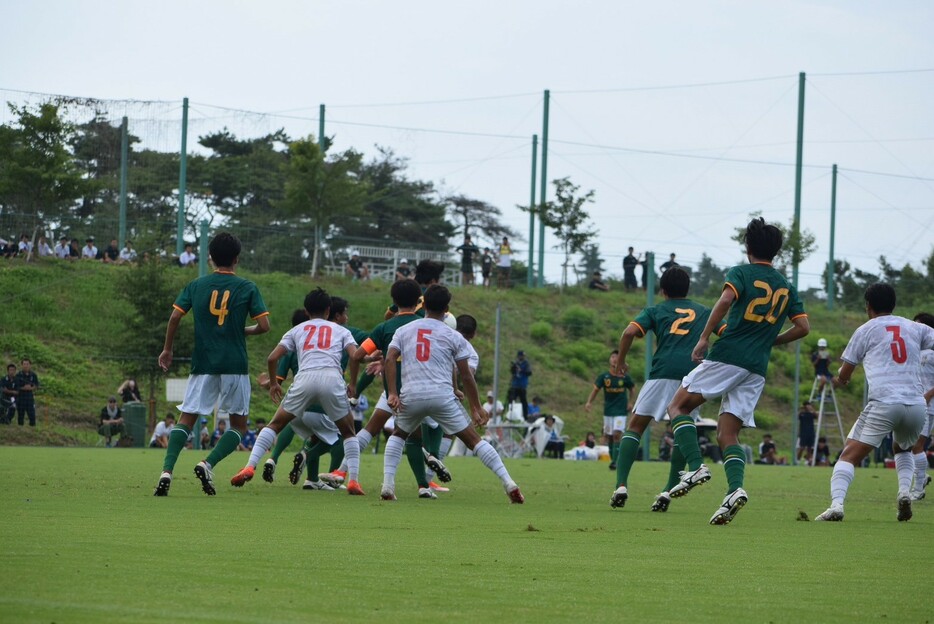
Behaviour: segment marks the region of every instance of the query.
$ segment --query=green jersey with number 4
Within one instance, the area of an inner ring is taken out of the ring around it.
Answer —
[[[713,344],[707,359],[734,365],[760,375],[766,376],[772,346],[786,319],[792,320],[806,315],[796,290],[783,275],[766,262],[732,267],[727,274],[724,288],[731,288],[736,296],[727,316],[727,327],[722,336]]]
[[[652,360],[651,369],[647,372],[646,379],[673,379],[680,380],[690,372],[696,365],[692,360],[691,354],[709,317],[710,309],[690,299],[669,299],[657,305],[646,308],[632,322],[644,335],[653,330],[657,338],[657,346]],[[717,332],[722,332],[722,322]]]
[[[259,291],[255,284],[232,273],[219,271],[194,280],[187,285],[176,299],[174,307],[183,314],[194,311],[195,346],[192,356],[191,374],[248,374],[248,364],[244,330],[247,317],[254,319],[269,314]]]

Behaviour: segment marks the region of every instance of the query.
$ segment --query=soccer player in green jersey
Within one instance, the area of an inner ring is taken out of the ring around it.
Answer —
[[[744,237],[749,264],[732,267],[728,272],[721,296],[715,304],[692,354],[692,359],[700,364],[684,378],[668,409],[675,439],[689,468],[669,491],[672,497],[682,496],[711,478],[710,471],[702,462],[694,422],[689,414],[707,400],[722,396],[717,434],[728,482],[727,495],[709,522],[715,525],[726,525],[749,500],[743,485],[745,466],[745,453],[737,437],[742,427],[755,427],[754,410],[763,389],[772,347],[799,339],[809,334],[809,322],[795,288],[770,264],[782,247],[782,233],[776,226],[768,224],[760,216],[748,224]],[[709,337],[725,316],[728,327],[708,352]],[[786,318],[791,321],[792,327],[781,333]]]
[[[650,331],[654,332],[657,342],[651,365],[620,443],[617,462],[616,488],[610,502],[612,508],[624,507],[628,496],[627,489],[630,471],[639,449],[641,436],[651,421],[661,422],[667,414],[667,407],[680,386],[682,380],[695,366],[691,355],[710,313],[710,309],[686,298],[690,287],[690,276],[683,268],[676,266],[667,270],[661,277],[660,287],[666,301],[644,309],[627,327],[621,336],[614,374],[621,375],[628,371],[627,357],[634,340],[643,337]],[[668,483],[652,505],[652,511],[666,512],[670,503],[669,489],[678,483],[686,462],[677,443],[672,451]],[[721,334],[726,325],[721,323],[717,332]]]
[[[268,312],[259,290],[254,283],[235,275],[241,249],[239,238],[223,231],[215,236],[209,244],[209,253],[215,267],[214,273],[194,280],[186,286],[176,300],[168,323],[163,350],[158,358],[159,366],[166,372],[172,363],[174,338],[181,320],[189,311],[193,311],[195,327],[195,346],[192,356],[192,365],[179,420],[170,434],[162,472],[154,496],[167,496],[176,462],[199,415],[212,413],[216,407],[229,413],[231,425],[217,443],[207,458],[196,465],[194,471],[207,495],[216,495],[212,470],[215,465],[236,449],[246,431],[251,393],[245,337],[264,333],[269,330]],[[245,326],[247,316],[256,321],[255,325]]]
[[[602,390],[604,394],[603,432],[607,440],[610,452],[610,470],[617,470],[617,449],[623,434],[626,429],[626,421],[631,406],[629,401],[630,393],[635,393],[635,385],[630,376],[625,373],[616,375],[618,351],[614,350],[611,354],[609,360],[609,371],[601,373],[596,379],[591,392],[584,406],[585,411],[589,412],[598,393]]]

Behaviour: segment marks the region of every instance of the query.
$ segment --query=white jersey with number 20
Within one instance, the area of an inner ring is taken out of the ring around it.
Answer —
[[[279,344],[289,351],[298,353],[299,365],[299,372],[332,368],[341,373],[340,365],[342,353],[348,345],[357,345],[350,331],[338,324],[322,319],[313,319],[295,326],[284,335]]]
[[[415,400],[434,398],[448,394],[453,395],[452,373],[456,361],[468,359],[471,354],[470,345],[464,337],[441,321],[428,318],[424,318],[397,329],[389,346],[399,350],[405,368],[400,399],[404,402]]]

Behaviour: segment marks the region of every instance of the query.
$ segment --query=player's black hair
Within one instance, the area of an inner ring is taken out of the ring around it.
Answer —
[[[690,287],[690,276],[685,269],[679,266],[673,266],[666,270],[659,280],[660,287],[668,297],[678,299],[686,297]]]
[[[304,302],[305,309],[310,316],[319,316],[325,313],[331,307],[331,298],[326,291],[319,287],[306,294]]]
[[[22,357],[21,359],[21,363],[28,362],[31,364],[31,362],[30,358],[26,357]]]
[[[9,363],[7,367],[8,371],[11,368],[16,368],[16,365],[12,363]]]
[[[456,317],[456,330],[466,338],[472,338],[476,333],[478,325],[476,319],[472,316],[468,314],[463,314]]]
[[[916,315],[913,319],[913,321],[926,325],[930,327],[934,328],[934,315],[926,312],[921,312]]]
[[[209,254],[216,267],[232,267],[235,261],[241,253],[242,246],[240,240],[234,235],[228,232],[220,232],[209,242]]]
[[[747,226],[743,239],[748,253],[756,258],[770,262],[777,255],[783,244],[783,236],[781,230],[776,226],[766,223],[762,216],[752,220]]]
[[[310,319],[307,312],[304,308],[300,308],[293,311],[291,322],[291,326],[294,327]]]
[[[609,355],[618,355],[619,352],[617,348],[610,352],[612,353]]]
[[[391,298],[398,308],[411,308],[416,306],[421,295],[421,288],[416,280],[410,279],[405,279],[394,282],[390,289]]]
[[[441,313],[446,311],[450,303],[452,296],[449,290],[443,286],[436,284],[431,286],[425,291],[424,298],[424,306],[428,312]]]
[[[424,286],[429,285],[435,282],[440,282],[444,269],[444,263],[438,261],[425,259],[419,262],[415,270],[414,278],[417,283]]]
[[[329,320],[333,321],[336,316],[344,313],[349,307],[349,303],[346,299],[335,296],[331,298],[331,303],[329,316]]]
[[[864,294],[864,298],[867,305],[877,314],[884,314],[891,313],[895,308],[897,300],[895,290],[892,286],[886,283],[879,282],[871,285],[867,288]]]
[[[172,412],[168,412],[165,417],[165,419],[169,419],[176,420],[176,417],[174,413]]]

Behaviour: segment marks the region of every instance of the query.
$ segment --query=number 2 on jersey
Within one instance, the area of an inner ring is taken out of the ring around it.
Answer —
[[[415,353],[417,361],[424,362],[428,361],[430,357],[431,345],[429,337],[432,332],[430,329],[420,329],[417,331],[416,342],[416,348]]]
[[[905,341],[900,335],[900,327],[896,325],[894,326],[886,326],[886,330],[892,334],[892,341],[890,345],[893,361],[899,364],[904,364],[907,360],[907,347]]]
[[[303,346],[303,350],[322,349],[326,349],[330,347],[332,335],[331,328],[326,325],[319,327],[315,325],[306,325],[303,330],[307,332],[306,339]]]
[[[671,326],[669,333],[677,335],[686,335],[690,332],[690,328],[683,328],[682,325],[691,323],[695,320],[696,314],[694,310],[689,308],[676,308],[675,312],[683,316],[679,317]]]
[[[764,321],[774,325],[785,310],[789,300],[789,290],[786,288],[779,288],[773,292],[771,286],[767,283],[757,279],[754,283],[755,288],[764,290],[764,295],[753,299],[747,307],[743,318],[748,321],[759,323]],[[770,308],[766,314],[762,315],[755,312],[755,308],[761,305],[770,305]]]
[[[225,290],[221,298],[221,303],[219,307],[217,305],[217,300],[219,291],[213,289],[210,301],[209,312],[213,315],[218,317],[217,322],[218,326],[223,326],[227,315],[229,311],[227,307],[230,295],[230,290]]]

